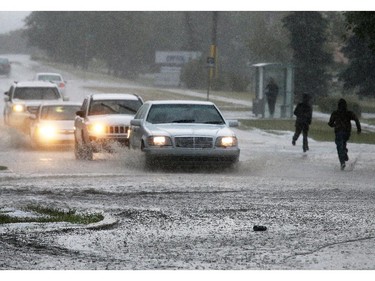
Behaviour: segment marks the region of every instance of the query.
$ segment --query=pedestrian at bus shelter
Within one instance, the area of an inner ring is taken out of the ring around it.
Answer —
[[[274,78],[271,77],[265,89],[265,93],[267,100],[268,105],[270,114],[270,116],[272,119],[274,114],[276,102],[279,90],[279,88],[274,79]]]

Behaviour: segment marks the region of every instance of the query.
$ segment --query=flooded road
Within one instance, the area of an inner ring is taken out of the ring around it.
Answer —
[[[190,169],[164,169],[153,171],[143,169],[142,155],[119,147],[113,154],[102,153],[96,154],[93,161],[75,161],[73,148],[32,150],[26,136],[0,125],[0,165],[8,167],[7,171],[0,171],[0,209],[23,209],[27,204],[89,212],[100,212],[111,222],[94,227],[61,223],[0,224],[0,269],[38,270],[47,269],[375,269],[375,234],[374,145],[349,144],[348,170],[340,171],[334,143],[310,141],[310,151],[305,154],[291,144],[292,132],[273,134],[258,130],[236,130],[241,150],[240,164],[235,170],[207,169],[201,166]],[[267,231],[254,232],[253,225],[267,226]]]
[[[371,163],[374,153],[361,156],[352,171],[340,171],[334,162],[336,156],[333,149],[331,155],[315,152],[305,156],[295,151],[273,153],[271,146],[255,144],[248,140],[249,153],[244,153],[236,170],[215,170],[198,167],[187,171],[177,169],[150,171],[144,170],[139,154],[126,150],[111,154],[98,154],[93,161],[75,161],[73,151],[68,148],[62,151],[32,151],[27,146],[0,150],[2,162],[11,169],[0,177],[0,203],[3,208],[22,208],[30,204],[89,212],[99,212],[111,217],[115,222],[97,229],[89,229],[85,226],[72,226],[48,224],[15,226],[0,225],[0,242],[2,250],[0,265],[1,269],[314,269],[373,269],[375,265],[372,252],[374,239],[374,216],[375,196]],[[263,225],[268,228],[266,232],[253,232],[253,225]],[[358,257],[358,247],[366,250]]]

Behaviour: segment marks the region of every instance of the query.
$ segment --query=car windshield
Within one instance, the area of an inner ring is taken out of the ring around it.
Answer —
[[[77,111],[80,110],[80,106],[78,104],[77,106],[73,105],[53,105],[49,106],[43,106],[42,111],[41,109],[41,114],[40,118],[43,120],[74,120]]]
[[[134,115],[142,104],[140,100],[96,100],[91,103],[89,111],[89,115],[96,115],[117,114],[121,114]]]
[[[17,99],[28,100],[55,100],[60,98],[60,95],[57,88],[39,87],[32,87],[28,88],[24,87],[26,88],[17,88],[14,93],[13,98]]]
[[[8,59],[0,58],[0,64],[9,64],[9,60]]]
[[[38,78],[38,80],[43,81],[62,81],[61,77],[58,75],[39,75]]]
[[[147,117],[146,121],[153,124],[168,123],[191,123],[214,124],[224,124],[225,122],[220,114],[214,105],[188,104],[156,104],[151,107]]]

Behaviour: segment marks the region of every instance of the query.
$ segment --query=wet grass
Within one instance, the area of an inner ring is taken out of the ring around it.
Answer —
[[[158,88],[148,88],[118,87],[84,87],[92,92],[103,93],[129,93],[136,94],[142,97],[144,101],[153,100],[191,100],[206,101],[206,94],[203,92],[201,97],[193,97],[189,95],[177,94],[172,91]],[[215,101],[216,105],[221,108],[224,107],[233,106],[232,103],[223,102],[219,101]]]
[[[0,166],[0,171],[5,170],[9,169],[5,166]]]
[[[188,100],[192,99],[192,97],[188,95],[178,95],[173,93],[173,92],[161,89],[149,88],[142,88],[122,87],[85,87],[88,89],[93,92],[102,93],[129,93],[136,94],[142,97],[145,101],[150,100],[162,100],[169,99],[178,100],[176,99],[184,100]],[[197,98],[197,100],[203,100],[203,98],[201,99]]]
[[[152,88],[152,80],[142,78],[138,83],[149,86],[151,88],[145,87],[86,87],[93,92],[121,93],[126,92],[140,95],[145,101],[150,100],[162,100],[166,99],[179,100],[206,100],[207,89],[199,89],[194,91],[201,94],[201,97],[192,97],[188,95],[176,94],[171,91],[168,91],[161,88]],[[241,129],[252,128],[262,129],[271,132],[278,133],[274,131],[294,131],[294,120],[263,120],[241,120]],[[326,122],[314,120],[309,132],[310,137],[318,141],[334,141],[334,136],[333,129],[327,126]],[[86,72],[68,66],[57,64],[58,67],[66,67],[77,75],[85,79],[98,79],[107,81],[122,82],[126,82],[132,84],[137,85],[134,81],[130,81],[125,79],[113,77],[96,71]],[[217,91],[210,89],[210,97],[220,96],[235,99],[252,101],[255,97],[255,93],[247,91],[243,92]],[[375,139],[373,133],[365,130],[359,135],[356,134],[354,128],[350,141],[354,143],[360,143],[375,144]],[[229,102],[214,101],[221,110],[240,111],[247,110],[251,111],[251,107],[234,105]],[[371,113],[375,113],[375,101],[372,99],[359,102],[364,112]],[[375,125],[375,118],[360,120],[371,125]]]
[[[369,118],[368,120],[367,118],[365,122],[370,125],[375,125],[375,118]]]
[[[204,91],[196,90],[202,94],[202,98],[193,98],[187,95],[174,94],[173,92],[161,89],[149,88],[138,88],[116,87],[91,87],[90,90],[96,92],[108,92],[117,93],[126,92],[140,95],[145,100],[160,100],[164,99],[181,100],[189,100],[193,99],[198,100],[205,100],[206,97]],[[241,129],[257,128],[263,130],[274,133],[278,131],[294,131],[295,127],[294,126],[295,120],[293,119],[286,120],[286,119],[258,119],[254,120],[241,120]],[[334,141],[334,130],[328,126],[326,122],[318,120],[313,120],[312,124],[309,131],[309,137],[310,137],[317,141]],[[354,127],[350,141],[354,143],[358,143],[375,144],[375,138],[373,137],[373,133],[362,129],[362,134],[357,135]],[[245,100],[251,100],[255,97],[253,94],[246,92],[239,93],[231,92],[222,92],[212,91],[210,96],[219,96]],[[244,106],[234,106],[232,103],[219,101],[214,103],[222,110],[239,111],[247,110],[251,111],[251,108]],[[375,119],[364,119],[360,121],[370,124],[375,124]]]
[[[261,119],[256,120],[241,120],[240,129],[250,129],[255,128],[267,131],[273,133],[277,133],[277,131],[295,131],[295,120]],[[317,141],[334,141],[334,132],[333,128],[329,127],[325,121],[313,120],[309,132],[309,137]],[[374,133],[367,131],[363,129],[360,135],[357,134],[354,127],[352,133],[350,140],[350,142],[354,143],[358,143],[375,144],[375,140]]]
[[[101,221],[104,217],[100,214],[96,213],[92,214],[79,214],[74,210],[67,210],[67,211],[54,208],[45,207],[39,206],[34,206],[30,205],[25,208],[24,211],[31,212],[38,216],[26,217],[16,217],[8,215],[5,213],[0,213],[0,224],[13,223],[25,223],[36,222],[40,223],[55,222],[67,222],[75,224],[88,224],[95,223]]]

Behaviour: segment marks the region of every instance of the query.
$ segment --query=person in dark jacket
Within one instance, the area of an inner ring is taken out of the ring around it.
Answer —
[[[309,127],[311,123],[312,119],[312,107],[309,103],[310,98],[309,95],[304,94],[303,97],[302,102],[298,103],[294,111],[294,115],[296,116],[295,129],[295,133],[292,140],[292,143],[294,146],[302,131],[303,137],[303,143],[302,148],[305,153],[308,149],[309,151],[308,140],[308,135]]]
[[[349,159],[348,155],[347,142],[349,140],[351,133],[351,120],[355,121],[357,129],[357,133],[360,134],[361,132],[361,126],[359,121],[356,115],[352,111],[348,111],[347,107],[347,103],[345,99],[340,99],[338,102],[338,109],[331,114],[330,119],[328,123],[329,126],[334,128],[335,134],[335,141],[337,149],[339,159],[342,171],[345,167],[345,161],[348,161]]]
[[[279,88],[274,79],[272,78],[270,78],[269,82],[266,87],[265,92],[267,99],[269,110],[271,118],[273,117],[275,109],[276,102],[279,90]]]

